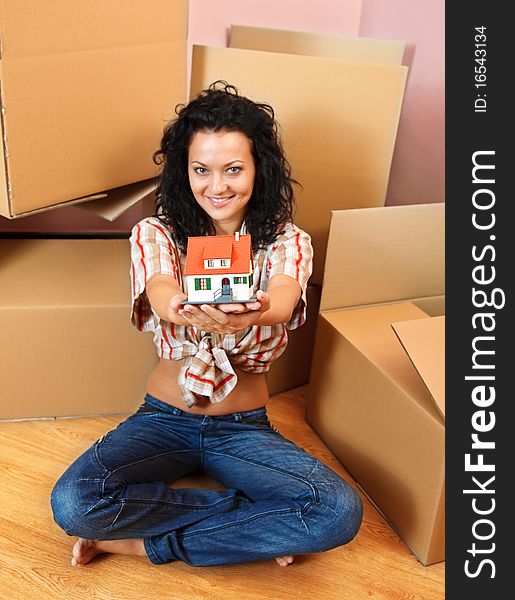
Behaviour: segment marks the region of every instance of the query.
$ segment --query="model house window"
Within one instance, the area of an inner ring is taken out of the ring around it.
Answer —
[[[245,276],[241,277],[235,277],[233,278],[234,284],[238,284],[247,283],[247,277]]]
[[[204,259],[204,268],[209,269],[223,268],[227,268],[230,267],[230,259]]]
[[[195,290],[211,290],[211,279],[209,278],[195,278]]]

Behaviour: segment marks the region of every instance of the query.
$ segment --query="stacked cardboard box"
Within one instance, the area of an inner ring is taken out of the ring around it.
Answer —
[[[92,0],[85,4],[54,0],[51,8],[45,3],[21,3],[14,0],[3,0],[0,17],[1,53],[1,110],[0,129],[4,158],[0,172],[0,214],[9,218],[31,214],[155,176],[152,154],[158,146],[164,122],[172,118],[175,104],[185,100],[186,71],[187,0],[154,0],[150,3],[138,0],[124,5],[114,1]]]
[[[0,241],[0,329],[2,333],[2,357],[0,361],[0,379],[2,383],[2,401],[0,405],[0,419],[8,419],[120,413],[132,411],[143,399],[146,379],[157,359],[151,336],[141,334],[132,328],[130,321],[129,247],[126,239],[14,239]]]
[[[443,324],[444,284],[444,217],[443,204],[377,208],[333,212],[311,375],[307,419],[421,561],[430,564],[444,559],[444,471]]]

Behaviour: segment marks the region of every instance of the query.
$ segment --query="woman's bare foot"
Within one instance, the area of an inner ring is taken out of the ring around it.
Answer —
[[[72,558],[71,562],[72,566],[82,566],[89,563],[96,555],[103,553],[114,553],[126,555],[142,556],[146,556],[143,540],[141,539],[118,540],[110,541],[98,541],[88,540],[84,538],[78,538],[72,550]]]
[[[291,556],[282,556],[280,557],[276,557],[275,559],[279,565],[284,567],[289,565],[289,564],[293,563],[295,557]]]
[[[73,547],[72,554],[72,558],[71,562],[72,566],[81,566],[90,562],[97,554],[101,552],[97,547],[97,542],[82,538],[78,538]]]
[[[87,564],[99,554],[104,553],[114,553],[126,555],[142,556],[146,556],[143,540],[137,539],[106,541],[98,541],[88,540],[84,538],[78,538],[73,547],[71,564],[74,566],[82,566]],[[289,555],[274,558],[281,567],[285,567],[294,562],[294,557]]]

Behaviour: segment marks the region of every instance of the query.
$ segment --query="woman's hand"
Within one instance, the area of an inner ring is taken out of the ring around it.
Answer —
[[[183,308],[180,303],[186,301],[188,296],[181,292],[172,296],[169,303],[166,313],[166,320],[173,323],[180,324],[189,324],[180,316],[180,312]]]
[[[248,312],[249,311],[259,310],[261,308],[261,304],[258,298],[269,295],[259,290],[256,295],[257,301],[245,303],[240,303],[220,304],[216,304],[216,308],[221,311],[227,313],[235,313],[239,314]],[[269,302],[269,296],[268,299]]]
[[[179,308],[179,303],[185,299],[184,295],[178,295],[173,297],[170,306],[174,310],[192,326],[203,331],[220,334],[232,334],[253,326],[264,312],[270,309],[270,298],[268,294],[260,290],[256,293],[257,301],[245,304],[222,304],[215,306],[207,304],[197,305],[185,305]],[[183,297],[175,302],[177,296]]]

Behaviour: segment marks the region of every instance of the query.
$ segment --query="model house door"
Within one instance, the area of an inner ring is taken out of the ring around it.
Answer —
[[[229,278],[225,277],[222,280],[222,295],[225,296],[231,296],[231,291],[230,282]]]

